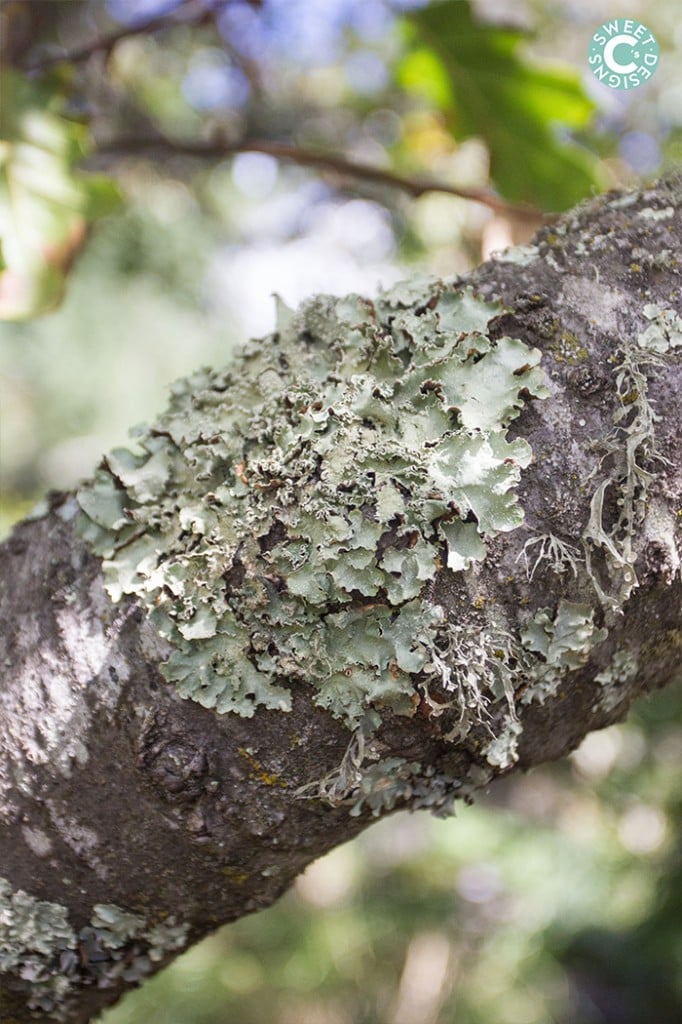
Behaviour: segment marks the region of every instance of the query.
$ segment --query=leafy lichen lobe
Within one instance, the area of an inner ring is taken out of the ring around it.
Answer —
[[[606,638],[608,630],[596,627],[593,620],[595,610],[589,605],[560,599],[555,615],[549,608],[540,609],[528,622],[521,635],[525,649],[541,656],[542,665],[535,668],[533,685],[523,695],[524,704],[534,699],[543,704],[545,699],[555,693],[565,672],[582,667],[587,661],[594,647]]]
[[[539,353],[514,337],[491,338],[487,326],[502,308],[440,281],[399,285],[375,299],[318,297],[294,314],[280,303],[277,330],[270,339],[250,343],[227,371],[204,370],[174,385],[169,408],[154,425],[137,430],[138,454],[119,448],[105,458],[95,478],[81,489],[82,531],[101,555],[111,597],[135,594],[173,648],[163,672],[182,694],[218,711],[251,715],[258,705],[287,711],[296,680],[314,685],[316,702],[354,727],[371,706],[408,714],[415,708],[414,674],[441,673],[434,656],[436,636],[444,628],[442,608],[427,599],[429,583],[443,565],[460,572],[486,556],[486,539],[519,526],[523,517],[514,488],[532,455],[526,440],[507,438],[507,428],[528,398],[547,396]]]

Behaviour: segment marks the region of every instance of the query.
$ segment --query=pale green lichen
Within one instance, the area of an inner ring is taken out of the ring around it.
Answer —
[[[554,695],[567,672],[581,668],[586,664],[594,648],[606,639],[607,630],[596,626],[593,621],[594,610],[590,605],[561,599],[554,614],[550,608],[543,608],[537,611],[521,632],[521,640],[527,651],[540,657],[533,660],[530,676],[532,683],[523,694],[521,702],[538,701],[542,703],[549,697]]]
[[[203,370],[174,386],[170,406],[154,425],[137,431],[138,454],[119,449],[107,456],[95,479],[81,488],[82,531],[103,557],[108,589],[113,598],[135,594],[173,648],[163,672],[182,694],[218,711],[250,715],[258,705],[285,710],[291,706],[290,686],[298,681],[314,685],[316,702],[355,727],[373,706],[411,715],[418,700],[413,677],[443,679],[441,651],[448,635],[442,610],[424,597],[442,562],[459,572],[485,557],[486,540],[523,522],[515,488],[532,455],[525,439],[507,439],[507,428],[529,397],[547,396],[538,351],[511,337],[492,339],[486,329],[501,307],[433,280],[399,285],[372,302],[355,297],[314,299],[295,315],[280,304],[277,334],[249,345],[227,372]],[[464,691],[459,681],[452,685],[459,701]]]
[[[136,935],[144,929],[144,920],[137,915],[124,911],[114,904],[96,904],[93,908],[91,923],[92,927],[97,930],[100,941],[107,945],[110,949],[120,949]]]
[[[439,773],[431,766],[425,767],[418,762],[410,762],[400,757],[389,757],[363,768],[350,798],[353,803],[350,816],[358,816],[367,808],[375,818],[400,806],[409,806],[411,810],[427,809],[437,817],[446,817],[453,813],[455,799],[468,796],[472,785]]]
[[[304,787],[296,794],[300,798],[323,800],[334,807],[344,803],[349,804],[351,816],[357,816],[367,809],[376,817],[399,806],[409,806],[411,810],[428,809],[436,816],[445,817],[453,813],[455,799],[468,796],[475,787],[489,780],[478,776],[467,781],[438,772],[433,766],[399,757],[382,757],[367,740],[376,724],[375,717],[371,712],[367,720],[355,730],[340,765],[321,780]]]
[[[5,878],[0,877],[0,973],[17,971],[23,978],[40,974],[50,960],[66,949],[75,947],[76,941],[75,934],[69,923],[66,909],[59,904],[38,900],[22,890],[14,890]]]
[[[497,734],[484,749],[484,754],[488,763],[496,768],[504,770],[515,764],[518,759],[518,740],[522,732],[522,727],[520,722],[517,718],[509,716],[504,721],[502,727]]]
[[[390,757],[368,766],[361,771],[353,792],[354,805],[350,814],[357,817],[366,806],[375,817],[394,809],[398,803],[405,802],[413,795],[410,779],[421,771],[420,762],[410,762],[400,757]]]
[[[447,715],[443,738],[453,742],[475,735],[484,778],[515,763],[521,731],[516,702],[544,701],[555,694],[568,673],[583,669],[607,632],[594,623],[595,607],[561,598],[555,608],[541,608],[518,630],[500,614],[472,612],[454,628],[431,597],[431,582],[442,567],[463,573],[485,559],[488,539],[519,526],[523,519],[515,488],[532,455],[526,440],[508,438],[507,429],[529,398],[547,397],[538,351],[511,337],[492,338],[489,324],[502,307],[437,281],[400,284],[376,300],[317,298],[295,314],[279,303],[277,334],[247,347],[227,372],[203,370],[174,386],[169,409],[154,425],[137,430],[138,454],[116,449],[80,493],[83,534],[103,557],[108,589],[114,600],[131,593],[141,602],[173,650],[162,671],[181,694],[217,711],[251,715],[258,706],[288,711],[295,684],[311,684],[316,703],[343,720],[353,732],[342,765],[297,794],[376,813],[400,805],[446,807],[472,780],[434,779],[434,770],[371,747],[384,707],[411,716],[418,706],[431,718]],[[529,580],[542,567],[577,579],[584,569],[607,608],[620,608],[636,584],[634,538],[643,518],[657,447],[644,367],[671,341],[672,321],[651,306],[644,312],[659,333],[651,344],[625,345],[614,375],[618,404],[594,474],[599,475],[583,537],[584,553],[549,532],[530,537],[522,548]],[[565,333],[557,359],[588,357],[577,337]]]
[[[150,926],[140,917],[112,904],[94,906],[90,923],[76,932],[69,920],[67,909],[59,904],[39,899],[20,889],[15,890],[6,878],[0,877],[0,972],[16,976],[29,990],[28,1005],[30,1009],[50,1014],[50,1020],[64,1020],[69,1000],[79,989],[92,984],[110,985],[119,977],[137,983],[152,970],[152,966],[186,945],[189,928],[185,925],[178,925],[172,917]]]
[[[655,209],[648,207],[644,208],[639,212],[639,216],[643,219],[653,221],[657,221],[670,219],[674,215],[675,209],[672,205],[667,207]]]
[[[81,985],[95,982],[101,987],[112,985],[119,978],[131,984],[139,984],[154,969],[153,965],[162,962],[166,957],[186,946],[189,930],[188,924],[177,924],[173,915],[150,926],[143,917],[111,904],[98,904],[93,907],[91,922],[79,931],[80,944],[93,960],[93,977],[79,980]]]
[[[93,909],[90,925],[81,932],[81,938],[89,937],[100,947],[106,950],[115,965],[110,972],[110,977],[121,975],[127,980],[138,981],[151,971],[151,963],[158,963],[171,953],[180,950],[186,945],[189,928],[188,924],[178,924],[173,916],[149,926],[144,918],[124,910],[113,904],[96,904]]]
[[[169,954],[185,947],[188,939],[189,927],[186,923],[178,924],[175,918],[172,916],[143,931],[142,936],[143,940],[148,943],[147,954],[152,963],[158,963],[165,959]]]
[[[643,309],[643,314],[650,322],[649,326],[643,331],[638,334],[638,345],[642,348],[647,349],[660,354],[682,346],[682,321],[676,311],[670,308],[662,309],[654,304],[646,304]]]
[[[0,877],[0,974],[15,975],[30,991],[28,1003],[30,1009],[50,1012],[66,998],[71,990],[71,982],[62,969],[63,958],[76,948],[76,936],[69,922],[66,908],[56,903],[37,899],[21,889],[14,890],[7,879]]]
[[[324,800],[332,806],[349,805],[351,816],[357,816],[368,809],[375,818],[398,807],[408,807],[411,811],[426,809],[437,817],[447,817],[454,813],[455,801],[459,799],[469,800],[475,790],[487,784],[492,776],[492,770],[473,764],[464,779],[439,771],[433,766],[399,757],[380,757],[376,751],[366,749],[363,741],[358,742],[358,733],[363,733],[360,727],[354,735],[341,765],[322,780],[302,788],[297,796]]]
[[[539,250],[537,246],[533,244],[521,244],[509,247],[499,252],[495,253],[493,258],[498,262],[510,263],[522,266],[527,266],[536,261],[539,257]]]
[[[594,706],[593,710],[612,711],[623,699],[623,689],[637,676],[639,669],[638,660],[634,652],[625,647],[618,647],[614,653],[611,661],[607,667],[595,677],[595,682],[600,685],[602,689]]]

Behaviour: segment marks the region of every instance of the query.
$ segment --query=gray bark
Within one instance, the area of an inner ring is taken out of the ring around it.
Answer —
[[[73,496],[51,495],[45,515],[19,525],[0,550],[0,666],[0,877],[0,1020],[85,1022],[188,945],[222,924],[271,904],[312,859],[357,834],[379,814],[403,807],[447,808],[452,795],[468,795],[495,777],[566,755],[589,732],[622,719],[635,697],[673,681],[680,669],[680,582],[682,382],[675,314],[681,314],[682,189],[670,181],[633,194],[600,196],[538,233],[536,249],[489,261],[456,284],[502,300],[507,311],[492,322],[491,337],[513,336],[540,350],[551,397],[526,403],[509,434],[529,441],[534,459],[522,473],[518,493],[525,524],[489,540],[487,558],[464,573],[441,567],[423,597],[444,609],[450,630],[490,627],[498,614],[520,635],[533,617],[543,643],[526,642],[526,662],[505,651],[520,725],[514,757],[490,757],[491,741],[509,729],[510,695],[488,700],[488,716],[454,741],[460,708],[437,709],[452,694],[432,690],[430,702],[416,672],[413,715],[384,711],[364,760],[346,723],[315,704],[315,680],[293,686],[290,713],[260,707],[251,718],[219,713],[179,696],[159,670],[170,650],[138,601],[130,596],[114,604],[104,589],[101,561],[77,534]],[[560,601],[591,607],[592,642],[560,638]],[[549,537],[574,546],[552,556]],[[367,781],[377,763],[385,772],[373,788]],[[337,770],[343,762],[348,775],[344,789]]]

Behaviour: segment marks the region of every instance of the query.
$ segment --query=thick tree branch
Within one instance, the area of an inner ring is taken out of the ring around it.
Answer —
[[[175,388],[170,410],[141,438],[144,454],[112,453],[80,496],[53,495],[41,517],[21,524],[0,551],[0,1012],[5,1020],[83,1022],[220,923],[271,904],[308,862],[396,807],[447,809],[495,777],[564,755],[588,732],[621,719],[636,696],[674,680],[681,668],[682,277],[676,255],[682,244],[682,188],[670,183],[630,194],[599,197],[540,233],[533,246],[512,250],[454,283],[406,284],[373,301],[319,299],[298,315],[281,308],[277,335],[247,348],[232,372],[198,374]]]
[[[338,176],[385,186],[402,191],[413,198],[417,198],[429,192],[437,192],[480,203],[497,213],[536,222],[545,216],[536,209],[527,205],[509,203],[485,189],[469,188],[427,178],[404,176],[384,168],[355,161],[333,153],[327,153],[285,142],[252,138],[235,141],[187,142],[160,137],[136,136],[124,136],[98,143],[95,155],[131,156],[147,153],[159,157],[171,155],[205,159],[222,159],[243,152],[257,152],[272,156],[278,160],[330,172]]]

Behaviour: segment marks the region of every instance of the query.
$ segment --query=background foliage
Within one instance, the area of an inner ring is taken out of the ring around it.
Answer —
[[[125,441],[127,427],[161,409],[169,382],[203,363],[222,364],[245,335],[268,333],[274,321],[273,291],[293,305],[313,291],[367,291],[418,272],[459,273],[494,249],[529,237],[545,211],[559,210],[610,184],[626,184],[679,164],[682,134],[681,34],[677,2],[590,2],[358,0],[6,0],[0,4],[5,51],[0,90],[0,315],[9,318],[0,328],[0,517],[5,530],[50,487],[68,487],[90,472],[101,452]],[[568,762],[506,783],[449,822],[400,813],[311,867],[278,906],[217,933],[104,1018],[102,1024],[219,1024],[229,1021],[311,1024],[631,1024],[678,1022],[682,1009],[682,816],[678,790],[682,740],[681,693],[670,690],[640,708],[625,725],[591,736]],[[651,83],[630,93],[609,90],[590,77],[585,56],[589,36],[613,15],[641,17],[662,42],[662,61]],[[357,173],[313,169],[300,160],[312,151],[383,169],[417,184],[427,177],[455,190],[484,190],[492,206],[440,191],[391,187]],[[493,198],[532,205],[533,212],[513,210]],[[289,147],[287,160],[275,158],[272,144]]]

